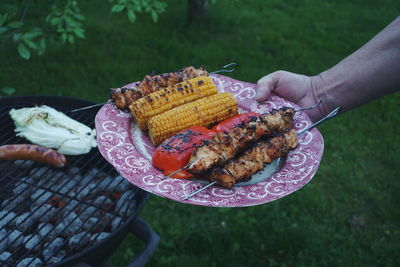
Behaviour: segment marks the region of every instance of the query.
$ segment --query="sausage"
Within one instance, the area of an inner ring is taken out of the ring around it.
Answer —
[[[62,154],[52,149],[41,146],[30,144],[12,144],[0,146],[0,159],[9,160],[30,160],[47,164],[60,168],[64,167],[67,162],[66,157]]]

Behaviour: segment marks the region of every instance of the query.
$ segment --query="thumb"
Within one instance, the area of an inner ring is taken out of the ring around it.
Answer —
[[[279,79],[279,71],[277,71],[263,77],[259,80],[258,80],[256,88],[256,94],[255,98],[257,102],[262,102],[268,99],[270,96],[272,92],[276,87]]]

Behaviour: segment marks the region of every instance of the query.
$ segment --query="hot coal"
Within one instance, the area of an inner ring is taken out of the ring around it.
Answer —
[[[87,220],[91,217],[95,216],[96,217],[100,216],[101,214],[98,208],[96,208],[91,206],[87,206],[83,208],[79,216],[83,220],[81,221],[85,221]]]
[[[28,184],[24,183],[17,183],[13,190],[14,195],[18,195],[24,197],[25,197],[30,195],[32,191],[32,187]]]
[[[6,250],[9,244],[9,241],[8,232],[4,230],[1,230],[0,233],[0,252],[2,252]]]
[[[18,210],[20,209],[22,204],[25,200],[26,199],[22,196],[18,196],[16,197],[12,197],[3,201],[2,204],[2,209],[8,211],[13,211]]]
[[[85,247],[90,243],[91,239],[91,235],[87,232],[81,232],[81,233],[73,235],[68,241],[68,245],[71,247],[72,247],[77,250],[80,250]]]
[[[113,231],[117,229],[121,224],[122,221],[120,217],[115,217],[111,222],[111,230]]]
[[[134,192],[132,191],[128,191],[124,193],[117,202],[115,208],[115,213],[116,213],[121,216],[126,216],[126,214],[128,214],[132,212],[136,204],[134,200],[132,201],[134,194]]]
[[[17,216],[14,212],[2,211],[0,213],[0,229],[7,225],[9,226],[13,226],[15,221],[17,217]]]
[[[91,241],[95,243],[96,243],[102,240],[107,238],[110,234],[111,233],[106,232],[100,232],[102,233],[95,234],[91,237]]]
[[[12,254],[9,252],[5,251],[1,253],[0,256],[0,261],[6,262],[7,261],[11,258]]]
[[[63,259],[65,258],[66,254],[66,252],[62,250],[60,250],[56,253],[55,253],[48,262],[51,264],[55,264],[59,262]]]
[[[38,259],[40,258],[29,257],[29,258],[22,259],[16,266],[17,267],[28,267],[26,266],[33,267],[38,267],[42,266],[42,260]]]
[[[47,243],[45,243],[43,253],[42,253],[45,260],[47,260],[51,258],[55,253],[57,251],[64,245],[64,239],[60,238],[57,238],[52,241]]]
[[[25,236],[25,237],[23,242],[26,249],[30,251],[36,251],[40,250],[40,247],[41,237],[37,235],[29,234],[31,235]]]
[[[36,219],[36,218],[32,216],[30,212],[25,212],[17,217],[16,222],[16,224],[17,228],[23,232],[27,231],[34,223]]]
[[[54,207],[48,204],[45,204],[45,205],[35,208],[36,207],[31,208],[32,212],[31,211],[31,216],[38,219],[39,222],[47,222],[49,221],[56,215],[57,211]]]
[[[125,216],[132,212],[135,206],[134,193],[131,189],[132,185],[121,176],[112,177],[108,174],[98,169],[94,168],[83,174],[79,168],[73,167],[63,172],[44,166],[22,172],[20,178],[16,177],[0,201],[0,260],[4,259],[10,266],[22,266],[49,265],[57,263],[90,245],[105,239],[124,222]],[[24,161],[17,164],[29,164]]]
[[[49,223],[40,223],[38,227],[38,233],[42,238],[43,239],[48,240],[52,240],[59,234],[54,226]]]
[[[15,250],[22,245],[24,237],[21,231],[15,229],[15,230],[12,231],[8,233],[9,245],[11,249],[11,250]]]

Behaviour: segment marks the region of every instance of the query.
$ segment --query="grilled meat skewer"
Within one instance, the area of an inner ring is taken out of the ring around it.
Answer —
[[[263,169],[266,164],[271,163],[274,159],[285,156],[289,150],[294,149],[298,143],[296,130],[291,130],[281,134],[268,140],[254,144],[250,149],[245,151],[244,154],[237,158],[229,160],[223,167],[215,167],[211,169],[209,178],[210,182],[217,181],[222,186],[226,188],[231,188],[239,181],[250,177],[257,172]]]
[[[261,138],[271,136],[291,128],[292,122],[295,112],[296,111],[292,108],[285,107],[277,110],[274,110],[270,113],[255,117],[251,122],[244,123],[228,132],[222,132],[215,134],[211,140],[205,141],[203,145],[195,149],[191,156],[186,170],[192,173],[200,173],[205,171],[216,165],[222,165],[227,161],[231,159],[240,151],[246,148],[249,144],[259,140]]]
[[[142,97],[159,90],[176,84],[180,82],[195,78],[201,76],[208,76],[208,72],[200,67],[197,69],[191,66],[180,69],[180,71],[162,74],[153,76],[147,75],[143,78],[135,88],[119,88],[111,89],[111,99],[119,109],[124,109],[128,108],[130,104]]]

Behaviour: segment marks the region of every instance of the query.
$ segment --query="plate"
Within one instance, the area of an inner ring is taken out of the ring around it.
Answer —
[[[301,188],[311,180],[317,171],[322,157],[324,145],[323,138],[319,131],[315,128],[299,136],[299,144],[296,149],[290,151],[286,157],[279,171],[264,179],[260,179],[255,183],[248,183],[229,189],[225,189],[217,185],[214,185],[186,200],[182,198],[205,185],[201,182],[194,180],[186,180],[167,178],[158,170],[151,165],[151,156],[155,149],[147,136],[136,127],[130,113],[119,110],[113,104],[109,103],[101,108],[97,114],[95,119],[98,147],[103,156],[123,177],[136,186],[151,193],[176,201],[188,204],[216,207],[242,207],[263,204],[286,196]],[[255,101],[255,84],[243,82],[221,75],[210,75],[217,87],[219,92],[231,92],[238,101],[240,113],[251,111],[252,112],[265,113],[284,106],[298,108],[298,106],[276,95],[272,95],[269,100],[261,104]],[[312,124],[305,112],[300,112],[295,114],[293,127],[298,131]],[[125,87],[133,87],[137,83],[131,83]]]

